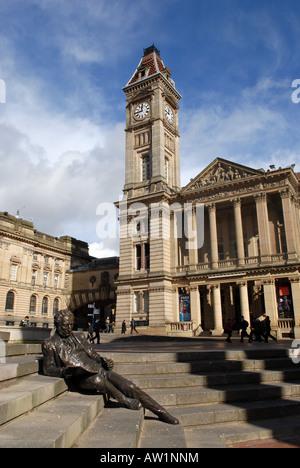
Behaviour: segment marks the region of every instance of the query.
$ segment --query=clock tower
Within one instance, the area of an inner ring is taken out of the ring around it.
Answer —
[[[160,191],[172,193],[180,191],[179,143],[178,122],[178,102],[181,97],[177,91],[169,68],[165,66],[155,45],[144,49],[144,54],[128,83],[123,89],[126,95],[126,153],[125,176],[124,195],[130,198]]]
[[[170,225],[169,205],[181,189],[180,183],[178,115],[178,103],[181,97],[177,91],[169,68],[165,66],[155,45],[143,50],[144,54],[128,83],[123,89],[126,95],[126,150],[124,196],[122,201],[116,203],[120,211],[120,244],[119,275],[117,283],[116,325],[119,329],[124,319],[128,325],[133,317],[137,324],[155,332],[164,331],[166,322],[174,319],[172,305],[174,297],[171,281],[172,252],[170,235],[161,235],[165,227]]]

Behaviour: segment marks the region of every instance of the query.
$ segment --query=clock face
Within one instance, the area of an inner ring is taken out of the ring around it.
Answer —
[[[171,123],[173,123],[174,117],[172,109],[167,105],[165,107],[165,113],[167,120]]]
[[[137,106],[134,111],[134,116],[135,118],[140,120],[143,119],[149,114],[150,110],[150,105],[148,102],[144,102],[138,105]]]

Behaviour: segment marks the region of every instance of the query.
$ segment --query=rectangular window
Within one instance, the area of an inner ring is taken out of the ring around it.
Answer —
[[[151,167],[150,156],[148,155],[146,155],[142,157],[142,181],[145,181],[150,180],[151,176]]]
[[[37,283],[37,270],[33,270],[32,273],[32,278],[31,282],[32,286],[36,285]]]
[[[135,292],[134,295],[134,309],[135,313],[139,313],[140,311],[140,296],[139,292]]]
[[[144,244],[144,249],[145,255],[144,257],[145,261],[144,268],[147,270],[151,269],[150,268],[150,247],[149,243],[145,243],[147,244]]]
[[[43,284],[44,287],[46,287],[48,283],[48,273],[44,273]]]
[[[149,243],[142,243],[144,244],[140,244],[136,245],[136,270],[149,270],[150,268],[150,247]]]
[[[141,245],[136,245],[136,268],[137,270],[141,270],[141,259],[142,261],[141,254]]]
[[[11,265],[10,276],[10,280],[13,281],[17,281],[17,271],[18,265],[13,264]]]

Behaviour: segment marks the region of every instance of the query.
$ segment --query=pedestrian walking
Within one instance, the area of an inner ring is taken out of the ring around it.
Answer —
[[[97,344],[101,343],[100,342],[100,321],[101,320],[97,319],[94,326],[95,335],[96,335],[93,340],[96,338],[97,338]]]
[[[137,333],[139,332],[136,330],[136,326],[134,318],[132,318],[131,321],[131,335],[133,331],[133,330]]]
[[[93,340],[93,330],[94,332],[93,326],[91,322],[88,322],[88,338],[90,342],[93,342],[94,338]]]
[[[127,321],[123,320],[121,330],[121,334],[125,334],[127,329],[126,322]]]
[[[262,341],[262,337],[264,338],[260,320],[258,318],[254,318],[252,321],[251,328],[250,336],[249,338],[249,342],[255,341],[260,342]]]
[[[241,322],[240,326],[241,332],[241,338],[240,342],[244,342],[244,337],[248,337],[250,340],[250,335],[247,333],[247,329],[249,325],[249,323],[245,320],[243,316],[241,316]]]
[[[105,319],[106,329],[105,328],[104,333],[109,333],[110,329],[110,320],[108,316],[106,320]]]
[[[226,323],[226,330],[225,330],[227,334],[227,339],[225,340],[229,343],[231,343],[232,329],[231,319],[228,319]]]
[[[271,324],[270,317],[268,316],[266,316],[264,321],[265,329],[265,342],[268,343],[268,339],[269,337],[274,341],[276,342],[278,340],[273,336],[271,334]]]

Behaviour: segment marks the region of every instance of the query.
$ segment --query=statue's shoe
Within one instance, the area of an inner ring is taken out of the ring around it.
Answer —
[[[160,420],[166,423],[175,425],[180,423],[179,422],[178,419],[177,419],[170,414],[166,411],[159,411],[155,414],[157,414]]]

